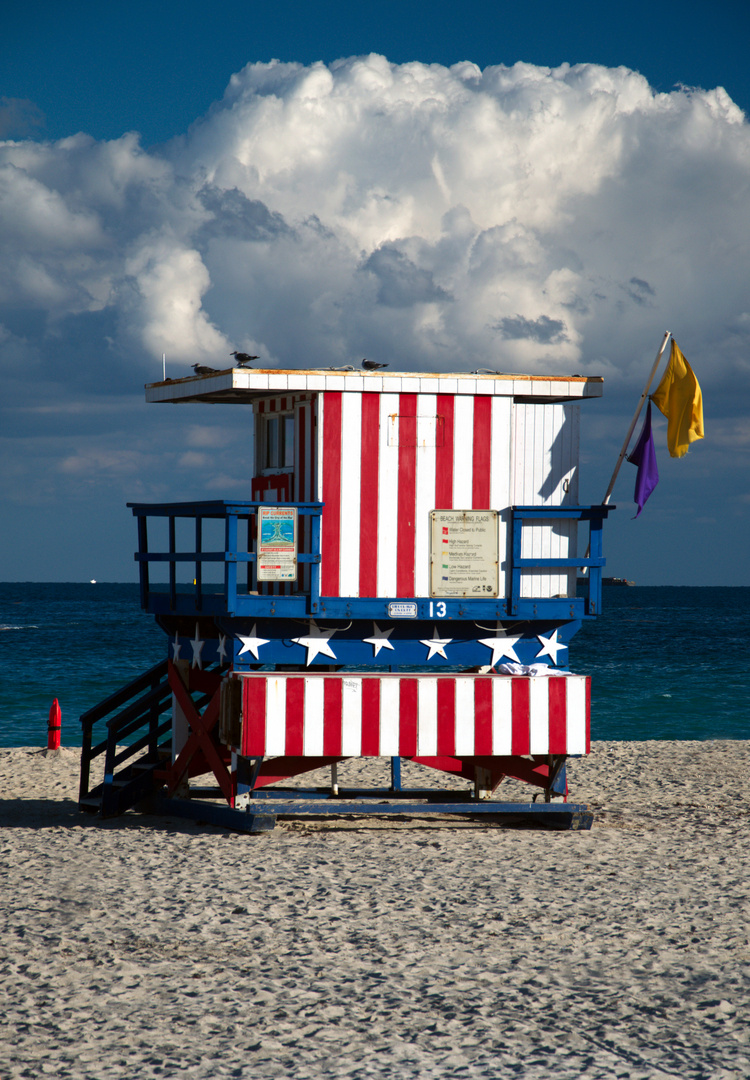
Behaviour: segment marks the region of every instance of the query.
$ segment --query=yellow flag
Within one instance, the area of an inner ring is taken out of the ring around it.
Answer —
[[[704,437],[702,396],[699,384],[690,366],[673,338],[670,359],[662,379],[657,389],[650,397],[657,407],[668,419],[668,430],[667,439],[670,456],[681,457],[687,452],[689,444]]]

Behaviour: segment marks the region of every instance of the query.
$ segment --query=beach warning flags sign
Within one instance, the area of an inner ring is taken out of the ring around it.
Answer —
[[[672,457],[683,457],[691,443],[704,437],[702,395],[698,382],[690,366],[673,338],[670,359],[661,381],[651,399],[658,409],[668,418],[667,440],[669,452]]]

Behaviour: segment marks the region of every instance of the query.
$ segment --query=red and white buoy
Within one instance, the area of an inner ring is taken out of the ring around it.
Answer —
[[[60,748],[61,742],[61,711],[58,699],[54,699],[49,712],[48,727],[48,739],[47,748],[51,750],[56,750]]]

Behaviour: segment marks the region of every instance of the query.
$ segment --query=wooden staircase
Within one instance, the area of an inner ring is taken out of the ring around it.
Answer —
[[[153,773],[171,760],[171,721],[172,691],[167,680],[168,662],[163,660],[80,717],[83,732],[79,798],[79,809],[108,818],[120,815],[154,792],[157,782]],[[91,764],[104,755],[104,774],[103,781],[90,788]],[[95,743],[94,727],[103,722],[106,729]]]

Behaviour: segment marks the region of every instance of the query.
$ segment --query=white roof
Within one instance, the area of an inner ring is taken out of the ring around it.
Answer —
[[[559,401],[602,396],[603,382],[602,377],[566,376],[548,376],[496,373],[444,373],[365,371],[344,372],[325,369],[267,370],[230,368],[211,374],[145,384],[146,402],[178,402],[248,403],[257,398],[288,392],[350,391],[382,393],[420,393],[462,395],[497,395],[526,400],[531,399]]]

